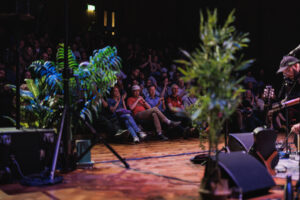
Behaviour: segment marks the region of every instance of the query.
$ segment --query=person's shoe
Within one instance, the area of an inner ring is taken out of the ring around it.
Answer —
[[[125,129],[119,129],[115,135],[113,136],[118,137],[126,133],[128,131]]]
[[[168,137],[167,137],[162,134],[160,134],[158,135],[159,139],[166,141],[168,140]]]
[[[170,125],[171,127],[175,127],[181,124],[181,122],[179,121],[171,121]]]
[[[137,144],[138,143],[141,141],[139,139],[136,135],[133,139],[133,142]]]
[[[145,132],[141,131],[140,130],[139,135],[141,139],[145,139],[147,136],[147,134]]]

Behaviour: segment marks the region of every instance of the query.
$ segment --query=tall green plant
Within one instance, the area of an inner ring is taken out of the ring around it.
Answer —
[[[209,144],[209,151],[213,148],[217,150],[218,143],[224,123],[235,111],[240,101],[240,95],[244,90],[240,84],[244,77],[238,78],[235,76],[235,72],[246,69],[252,62],[252,60],[244,60],[240,52],[243,48],[247,47],[249,41],[247,33],[238,33],[233,24],[235,19],[233,10],[229,15],[223,25],[218,24],[217,9],[212,12],[208,10],[206,19],[201,11],[200,14],[200,42],[199,47],[194,50],[190,55],[187,51],[183,51],[187,59],[178,61],[186,67],[178,69],[183,73],[183,79],[187,82],[194,80],[195,82],[188,91],[195,95],[198,100],[189,109],[192,120],[198,122],[207,122],[209,126],[208,136]]]
[[[108,46],[103,49],[95,50],[89,61],[79,65],[76,61],[75,57],[69,47],[68,50],[68,63],[74,74],[74,76],[70,78],[70,98],[71,110],[74,112],[71,121],[71,128],[78,127],[78,116],[79,116],[92,122],[93,116],[97,117],[100,110],[101,104],[100,96],[105,96],[109,90],[116,82],[116,74],[120,72],[121,65],[121,61],[117,54],[117,48]],[[25,80],[29,91],[21,90],[21,100],[22,104],[21,111],[22,124],[27,127],[46,128],[54,128],[58,124],[63,108],[64,103],[63,98],[64,93],[63,86],[63,78],[62,73],[64,65],[64,45],[60,43],[58,48],[56,62],[35,61],[30,65],[29,69],[32,75],[32,79]]]

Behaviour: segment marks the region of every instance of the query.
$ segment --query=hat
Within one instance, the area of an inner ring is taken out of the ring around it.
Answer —
[[[278,69],[277,73],[279,73],[283,71],[288,67],[300,62],[300,59],[299,61],[296,57],[290,56],[284,56],[280,63],[279,69]]]
[[[132,87],[132,91],[139,90],[140,90],[140,86],[136,85],[133,85]]]

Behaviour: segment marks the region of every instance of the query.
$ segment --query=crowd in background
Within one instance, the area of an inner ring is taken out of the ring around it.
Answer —
[[[140,142],[151,135],[164,140],[174,136],[187,138],[199,134],[193,127],[190,119],[186,115],[181,115],[188,105],[194,104],[197,99],[193,96],[188,95],[187,88],[193,83],[185,83],[182,79],[177,65],[173,60],[183,58],[177,45],[169,42],[159,41],[154,44],[150,42],[136,39],[134,40],[124,37],[112,40],[101,39],[95,35],[85,34],[75,36],[70,42],[70,46],[78,62],[88,61],[94,49],[98,49],[103,48],[107,45],[116,46],[118,50],[118,54],[122,60],[122,71],[118,75],[118,81],[115,87],[111,89],[111,95],[102,99],[103,103],[102,113],[97,121],[94,125],[99,129],[105,130],[111,138],[120,136],[124,134],[129,134],[132,140],[136,143]],[[5,87],[6,83],[15,84],[16,60],[19,60],[21,82],[24,83],[24,79],[32,77],[27,68],[34,60],[55,61],[56,57],[57,44],[64,41],[61,39],[53,39],[47,34],[40,36],[31,33],[22,37],[18,45],[13,44],[9,47],[1,52],[0,59],[0,103],[1,107],[0,116],[14,116],[14,110],[12,94]],[[265,124],[265,110],[263,92],[266,85],[266,76],[262,68],[257,74],[253,75],[251,69],[247,73],[243,83],[245,89],[240,106],[232,117],[230,124],[230,132],[249,132],[258,126]],[[285,117],[280,113],[275,113],[273,128],[280,129],[284,128]],[[15,49],[19,49],[19,54],[17,58]],[[1,127],[8,124],[0,123]]]

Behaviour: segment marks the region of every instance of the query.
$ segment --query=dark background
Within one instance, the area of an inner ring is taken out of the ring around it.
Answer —
[[[208,8],[218,8],[220,21],[224,20],[232,9],[236,9],[236,20],[235,24],[238,31],[245,32],[249,32],[251,41],[249,48],[244,52],[247,58],[254,58],[256,61],[250,70],[256,71],[262,68],[266,71],[266,79],[273,82],[275,86],[282,79],[281,75],[276,75],[276,71],[282,57],[297,46],[300,42],[300,1],[293,1],[289,0],[281,1],[241,0],[138,0],[70,0],[70,35],[74,36],[79,33],[83,33],[89,30],[99,33],[99,37],[105,33],[109,34],[113,31],[116,33],[115,37],[120,37],[125,35],[133,40],[140,38],[152,39],[154,43],[158,41],[172,42],[176,41],[177,46],[173,48],[180,48],[192,49],[198,44],[199,26],[199,10],[205,11]],[[2,17],[0,27],[0,40],[2,49],[13,40],[17,27],[20,34],[32,31],[42,33],[46,32],[57,37],[63,37],[64,31],[64,9],[63,0],[30,0],[30,12],[35,18],[34,22],[25,22],[18,25]],[[116,28],[107,28],[103,27],[103,14],[104,10],[116,13]],[[9,13],[15,11],[15,2],[10,0],[4,0],[0,9],[0,13]],[[96,17],[91,17],[86,14],[87,3],[94,3],[96,6]]]

